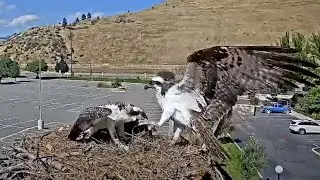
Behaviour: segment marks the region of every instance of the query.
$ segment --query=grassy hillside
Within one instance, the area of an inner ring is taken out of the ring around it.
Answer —
[[[320,18],[320,0],[244,0],[240,1],[234,0],[170,0],[165,3],[137,13],[129,13],[117,16],[103,18],[98,21],[88,21],[79,23],[70,30],[66,28],[58,27],[35,28],[24,33],[15,39],[0,47],[0,54],[8,53],[23,63],[40,57],[53,64],[57,56],[70,54],[70,41],[68,37],[69,33],[73,33],[74,58],[81,64],[85,63],[118,65],[131,64],[184,64],[187,55],[201,48],[217,45],[262,44],[267,45],[274,44],[277,39],[287,31],[293,30],[305,33],[315,32],[319,30]]]

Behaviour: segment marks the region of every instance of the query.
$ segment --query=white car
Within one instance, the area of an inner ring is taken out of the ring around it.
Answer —
[[[320,133],[320,122],[311,120],[292,120],[289,126],[289,128],[291,131],[292,132],[296,132],[302,135],[308,133]]]

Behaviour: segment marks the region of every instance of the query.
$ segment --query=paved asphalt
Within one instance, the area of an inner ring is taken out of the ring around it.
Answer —
[[[50,80],[42,80],[42,118],[45,122],[45,127],[49,128],[57,125],[60,123],[73,123],[81,110],[85,107],[104,103],[108,101],[124,101],[143,107],[146,112],[149,113],[149,118],[152,120],[158,121],[161,114],[161,108],[157,105],[153,90],[144,91],[142,84],[122,84],[128,87],[128,92],[112,92],[111,89],[101,88],[97,88],[96,86],[98,82],[71,80],[52,79]],[[25,82],[26,79],[19,79],[17,84],[6,83],[9,81],[5,79],[0,86],[0,142],[8,142],[18,138],[26,131],[39,131],[36,129],[39,116],[39,81],[35,79],[29,79],[31,82]],[[168,129],[168,122],[165,127],[157,131],[165,133]]]
[[[268,158],[268,167],[264,169],[261,173],[264,179],[269,178],[272,180],[277,180],[277,175],[274,169],[277,164],[283,166],[284,170],[280,177],[281,180],[313,180],[320,179],[320,157],[312,152],[312,148],[320,144],[320,134],[305,135],[293,134],[288,130],[290,121],[297,118],[290,115],[280,114],[264,114],[257,112],[256,116],[251,117],[246,124],[242,125],[236,129],[236,131],[232,133],[232,136],[240,141],[239,145],[242,147],[246,139],[252,132],[255,137],[260,139],[265,148]]]

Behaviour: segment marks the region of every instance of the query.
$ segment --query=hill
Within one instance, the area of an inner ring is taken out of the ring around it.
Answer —
[[[59,59],[61,54],[70,57],[71,47],[69,36],[70,32],[73,36],[72,41],[74,52],[73,57],[80,66],[87,64],[123,65],[130,64],[134,66],[142,64],[151,64],[155,65],[166,64],[185,64],[187,55],[199,49],[215,45],[226,45],[255,44],[266,45],[275,44],[275,41],[287,31],[293,30],[308,34],[319,30],[320,18],[320,0],[288,0],[284,1],[278,0],[245,0],[241,1],[231,0],[168,0],[167,2],[137,13],[128,13],[110,17],[105,17],[98,20],[86,20],[68,28],[64,28],[60,26],[35,27],[11,39],[0,47],[0,54],[6,53],[23,63],[39,58],[45,59],[49,63],[54,64],[55,60]]]

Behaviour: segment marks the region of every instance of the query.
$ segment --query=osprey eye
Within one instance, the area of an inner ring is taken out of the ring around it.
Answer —
[[[160,85],[162,84],[158,81],[154,81],[154,84],[159,85]]]

